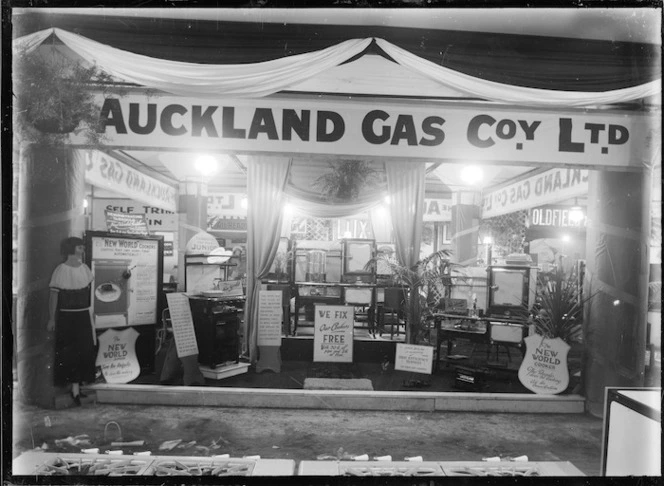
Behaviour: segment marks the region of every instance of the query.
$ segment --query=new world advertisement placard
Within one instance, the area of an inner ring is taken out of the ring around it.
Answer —
[[[525,337],[526,352],[518,373],[519,381],[527,388],[537,394],[558,394],[565,390],[569,383],[569,372],[567,364],[567,358],[570,346],[560,338],[550,339],[537,334]]]
[[[337,306],[315,305],[315,314],[314,353],[314,362],[352,362],[353,358],[353,336],[354,308],[351,306]]]
[[[89,232],[87,236],[90,265],[94,278],[92,285],[92,310],[96,329],[154,324],[158,321],[157,310],[159,287],[163,270],[163,237],[156,236],[146,237],[95,232]]]

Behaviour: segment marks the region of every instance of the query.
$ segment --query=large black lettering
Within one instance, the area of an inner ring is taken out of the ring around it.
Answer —
[[[133,133],[143,135],[152,133],[156,127],[157,111],[157,105],[152,103],[147,104],[147,119],[145,125],[141,126],[139,121],[140,117],[140,105],[137,103],[130,103],[129,108],[129,128]]]
[[[162,111],[160,118],[160,126],[162,131],[167,135],[176,136],[187,134],[187,129],[182,125],[176,128],[173,124],[173,115],[185,115],[187,112],[187,108],[178,104],[173,104],[165,107]]]
[[[216,106],[209,106],[203,112],[201,106],[195,105],[192,108],[192,137],[200,137],[204,129],[209,137],[218,137],[218,135],[212,116],[218,107]]]
[[[568,118],[559,118],[559,152],[573,152],[580,153],[584,152],[584,143],[574,142],[571,140],[572,124],[572,119]]]
[[[272,110],[268,108],[257,108],[254,113],[248,136],[249,139],[256,139],[259,133],[265,133],[269,140],[278,140],[278,136]]]
[[[310,121],[310,110],[302,110],[300,117],[294,109],[285,109],[283,113],[282,136],[282,140],[292,140],[292,133],[295,132],[302,141],[309,141]]]
[[[399,115],[394,128],[394,133],[391,141],[391,145],[398,145],[401,140],[406,140],[409,146],[413,146],[417,145],[417,136],[412,115]]]
[[[235,111],[234,107],[223,107],[222,112],[222,134],[223,138],[239,138],[243,139],[246,135],[246,129],[238,129],[234,127],[234,117]]]
[[[377,120],[385,121],[389,118],[389,114],[381,110],[371,110],[364,118],[362,122],[362,133],[365,140],[372,144],[382,144],[389,140],[391,133],[389,127],[383,126],[380,134],[376,134],[373,129],[374,122]]]
[[[317,114],[317,141],[326,142],[331,142],[338,141],[343,135],[345,131],[345,123],[342,117],[338,113],[330,111],[319,111]],[[332,125],[331,133],[327,131],[327,125],[329,120]]]
[[[443,118],[436,116],[431,116],[423,119],[422,128],[424,133],[433,137],[431,140],[423,137],[420,139],[419,144],[423,146],[435,146],[439,145],[444,141],[445,137],[444,131],[440,128],[446,122]]]
[[[127,129],[123,117],[121,106],[119,100],[115,98],[106,98],[102,107],[100,115],[100,129],[104,132],[107,126],[113,126],[118,134],[127,134]]]
[[[495,144],[495,143],[491,137],[484,140],[479,138],[479,131],[481,126],[485,124],[492,126],[496,121],[494,118],[488,115],[478,115],[471,120],[468,126],[467,133],[467,138],[470,143],[480,148],[488,148]]]

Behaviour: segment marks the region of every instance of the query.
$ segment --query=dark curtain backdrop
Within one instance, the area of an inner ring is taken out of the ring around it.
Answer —
[[[476,77],[502,83],[535,88],[582,91],[605,91],[643,84],[661,76],[661,46],[646,44],[503,34],[369,26],[354,26],[225,22],[190,19],[177,19],[94,16],[90,15],[48,14],[37,11],[13,17],[12,24],[14,38],[52,27],[57,27],[123,50],[163,59],[208,64],[233,64],[254,63],[322,49],[352,38],[379,37],[439,65]],[[373,43],[367,50],[381,54]]]

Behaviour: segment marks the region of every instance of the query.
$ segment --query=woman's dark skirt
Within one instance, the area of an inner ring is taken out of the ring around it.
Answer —
[[[55,358],[54,381],[57,386],[63,386],[68,383],[94,382],[95,376],[95,347],[93,341],[92,330],[89,311],[87,310],[68,312],[58,311],[56,322],[55,345]]]

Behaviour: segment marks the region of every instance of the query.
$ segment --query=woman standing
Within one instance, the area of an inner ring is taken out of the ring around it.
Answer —
[[[49,317],[47,328],[50,332],[55,330],[55,358],[54,381],[57,386],[65,386],[71,383],[71,395],[76,405],[80,406],[80,396],[86,397],[80,391],[80,383],[85,382],[94,382],[94,340],[90,316],[91,283],[93,279],[92,272],[83,261],[83,256],[85,247],[82,239],[75,237],[65,238],[61,244],[61,253],[65,259],[54,271],[50,282]]]

